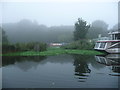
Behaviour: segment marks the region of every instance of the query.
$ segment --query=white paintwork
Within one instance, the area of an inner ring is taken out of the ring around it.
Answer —
[[[109,53],[120,53],[120,48],[113,48],[109,49],[104,50]]]
[[[108,38],[108,40],[98,40],[96,43],[95,47],[94,47],[95,50],[98,50],[101,51],[102,50],[102,51],[105,51],[109,53],[120,53],[120,47],[117,48],[113,46],[119,45],[120,44],[120,40],[115,39],[119,37],[115,37],[115,34],[118,34],[119,36],[120,32],[119,31],[116,31],[116,32],[111,32],[111,33],[109,33],[110,36],[113,36]],[[101,43],[106,43],[105,45]],[[113,44],[113,42],[115,43]],[[114,37],[112,38],[112,37]],[[98,45],[97,44],[98,44]],[[97,46],[96,46],[97,45]],[[102,46],[103,45],[103,46]]]

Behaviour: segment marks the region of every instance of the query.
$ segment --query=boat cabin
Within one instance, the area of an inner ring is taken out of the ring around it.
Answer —
[[[99,39],[96,43],[94,48],[95,50],[104,51],[112,53],[116,52],[114,53],[119,52],[120,52],[120,31],[117,31],[108,33],[109,35],[109,37],[107,39],[102,37],[102,38]]]
[[[107,33],[110,35],[111,40],[120,40],[120,32],[118,31],[114,32]]]

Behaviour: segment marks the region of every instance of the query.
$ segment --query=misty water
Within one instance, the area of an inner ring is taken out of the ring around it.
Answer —
[[[110,56],[93,56],[75,55],[59,55],[55,56],[51,56],[41,57],[42,56],[17,57],[11,56],[7,57],[3,57],[2,64],[3,62],[2,70],[3,80],[2,84],[3,88],[118,88],[118,79],[120,74],[119,69],[120,71],[120,64],[117,57],[113,62],[112,60],[114,59],[109,59]]]

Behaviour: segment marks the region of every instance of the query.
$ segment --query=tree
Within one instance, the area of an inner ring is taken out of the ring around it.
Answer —
[[[120,30],[120,23],[118,23],[114,25],[112,29],[109,30],[113,31],[117,31]]]
[[[9,38],[9,42],[12,43],[17,43],[32,42],[44,42],[48,43],[55,42],[61,42],[63,41],[58,39],[64,36],[63,35],[67,36],[66,37],[64,40],[64,42],[69,42],[73,41],[73,36],[74,26],[70,25],[70,26],[63,25],[59,26],[54,26],[48,27],[44,25],[40,25],[35,22],[34,22],[27,20],[21,20],[20,22],[14,23],[3,23],[2,26],[7,33],[7,35]]]
[[[93,21],[91,26],[88,31],[87,36],[87,38],[92,39],[98,38],[99,34],[101,34],[101,35],[106,37],[107,35],[108,37],[108,23],[107,25],[104,21],[100,20],[95,20],[97,21]]]
[[[90,27],[90,25],[87,25],[87,22],[79,18],[78,19],[78,20],[75,24],[74,38],[74,40],[75,40],[85,39],[86,37],[86,33],[87,35],[88,30]]]
[[[7,38],[6,32],[0,27],[0,31],[2,31],[2,43],[8,43],[8,39]]]
[[[96,20],[92,22],[92,27],[96,27],[103,28],[101,29],[107,30],[108,26],[108,24],[105,24],[107,23],[101,20]]]

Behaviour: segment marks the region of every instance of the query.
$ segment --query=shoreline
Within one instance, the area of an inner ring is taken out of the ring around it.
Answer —
[[[57,49],[50,49],[49,51],[49,49],[46,51],[39,52],[31,51],[15,52],[13,53],[8,53],[0,55],[1,56],[51,56],[63,54],[74,54],[87,55],[101,55],[105,54],[94,50],[82,50],[68,49],[63,49],[57,48],[59,49],[55,48]]]

